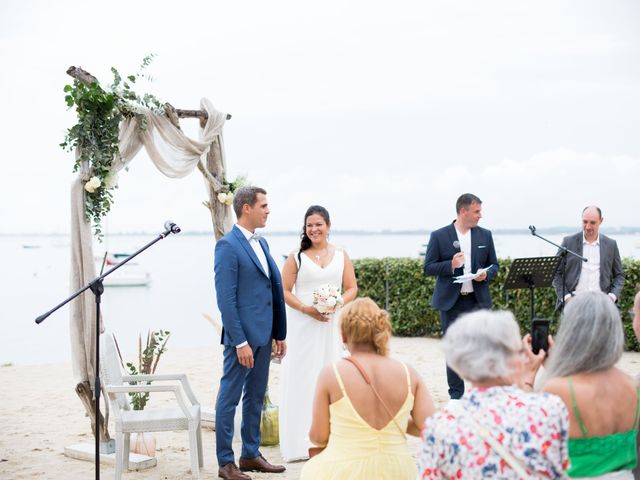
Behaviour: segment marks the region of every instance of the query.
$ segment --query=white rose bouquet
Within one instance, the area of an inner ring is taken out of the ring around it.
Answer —
[[[344,304],[340,289],[339,287],[329,284],[325,284],[317,288],[313,293],[313,305],[321,314],[332,314]]]

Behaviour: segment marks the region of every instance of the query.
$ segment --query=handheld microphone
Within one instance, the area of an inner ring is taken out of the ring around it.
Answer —
[[[455,240],[452,245],[453,245],[453,246],[456,250],[460,250],[460,242],[457,240]]]
[[[170,220],[168,220],[164,223],[164,227],[166,231],[175,234],[181,233],[181,229],[174,223]]]
[[[536,227],[532,225],[531,225],[528,227],[531,232],[532,235],[535,235],[536,231]]]

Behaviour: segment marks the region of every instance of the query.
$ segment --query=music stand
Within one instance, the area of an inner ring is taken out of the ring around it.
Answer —
[[[561,256],[550,256],[546,257],[517,258],[513,260],[511,267],[507,275],[503,288],[504,290],[529,288],[530,292],[530,310],[531,320],[535,318],[534,305],[534,288],[541,288],[550,287],[561,260]]]

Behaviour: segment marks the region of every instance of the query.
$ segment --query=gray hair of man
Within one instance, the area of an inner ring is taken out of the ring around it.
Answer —
[[[617,308],[607,295],[599,291],[580,292],[566,304],[554,345],[550,352],[545,378],[563,377],[582,372],[591,372],[602,371],[614,366],[622,356],[624,344],[624,336],[621,319]]]
[[[265,190],[259,187],[251,186],[243,186],[234,192],[233,205],[234,211],[238,219],[242,216],[242,209],[245,204],[252,206],[256,204],[258,194],[262,194],[266,195],[267,193]]]
[[[445,335],[443,344],[447,364],[463,378],[474,382],[487,381],[508,378],[514,373],[511,360],[522,350],[522,342],[518,325],[512,313],[507,311],[499,311],[479,310],[459,317],[448,329]]]

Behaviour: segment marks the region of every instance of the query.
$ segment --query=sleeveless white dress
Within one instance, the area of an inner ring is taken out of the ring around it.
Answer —
[[[280,448],[283,459],[288,462],[308,458],[308,448],[312,445],[307,435],[311,425],[313,400],[318,376],[323,367],[335,362],[347,354],[342,344],[338,323],[339,311],[335,313],[328,322],[321,322],[287,306],[287,352],[282,361],[280,385],[281,389],[279,415],[279,430]],[[341,287],[344,265],[344,251],[336,248],[334,256],[330,263],[322,268],[303,253],[300,256],[301,262],[293,292],[305,305],[313,305],[312,294],[320,285],[329,284]]]

